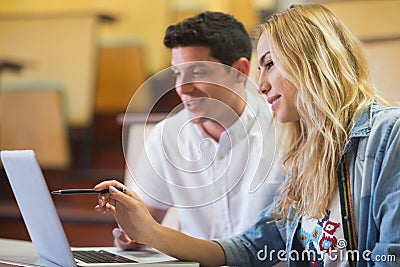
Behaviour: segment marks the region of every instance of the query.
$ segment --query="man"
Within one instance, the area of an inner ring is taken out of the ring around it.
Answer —
[[[137,192],[147,205],[149,211],[157,221],[161,222],[170,206],[177,207],[181,231],[195,237],[207,239],[224,238],[237,234],[248,228],[255,220],[260,211],[271,202],[273,196],[283,177],[277,169],[272,167],[275,147],[274,130],[267,106],[262,97],[255,94],[254,83],[246,79],[249,72],[252,48],[249,36],[242,24],[230,15],[218,12],[204,12],[167,28],[163,43],[172,51],[171,68],[176,78],[175,89],[182,101],[183,110],[159,123],[152,131],[146,142],[143,153],[135,166],[129,166],[133,179],[125,182]],[[114,229],[115,243],[123,249],[133,249],[137,244],[118,229]]]

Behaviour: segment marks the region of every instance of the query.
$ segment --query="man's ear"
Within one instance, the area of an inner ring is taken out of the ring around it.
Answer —
[[[250,65],[250,63],[248,59],[244,57],[241,57],[232,64],[232,67],[238,70],[237,77],[238,81],[236,82],[243,82],[246,80],[249,73]]]

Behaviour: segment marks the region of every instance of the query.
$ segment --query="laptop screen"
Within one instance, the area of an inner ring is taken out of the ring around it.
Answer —
[[[13,151],[1,151],[1,159],[22,216],[32,241],[39,255],[48,260],[56,263],[62,266],[76,266],[70,247],[47,186],[40,167],[32,150],[17,150]]]

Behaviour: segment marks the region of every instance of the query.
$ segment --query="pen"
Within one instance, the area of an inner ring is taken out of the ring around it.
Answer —
[[[51,193],[56,195],[60,195],[79,194],[97,194],[101,193],[102,194],[109,193],[109,189],[104,189],[100,191],[97,191],[93,189],[64,189],[60,190],[52,191]],[[118,190],[122,192],[124,192],[127,190],[124,188],[115,188]]]

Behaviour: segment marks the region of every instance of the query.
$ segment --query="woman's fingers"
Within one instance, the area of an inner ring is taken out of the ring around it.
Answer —
[[[132,200],[140,201],[140,198],[132,191],[128,189],[129,190],[125,190],[125,192],[122,192],[118,190],[113,186],[111,186],[109,187],[110,197],[116,200],[117,201],[122,202],[120,203],[127,207]]]
[[[133,192],[129,190],[127,190],[125,186],[121,183],[116,180],[111,180],[107,181],[104,181],[94,186],[95,191],[100,191],[105,189],[109,189],[110,191],[110,187],[115,188],[122,188],[122,194],[126,194],[137,200],[139,199],[137,195]],[[109,193],[100,193],[98,197],[98,204],[95,208],[95,210],[103,213],[104,214],[110,212],[115,212],[115,201],[114,199],[112,203],[109,202],[111,201]],[[110,203],[112,205],[107,205]]]
[[[109,212],[115,212],[115,200],[110,198],[110,194],[99,194],[98,201],[98,205],[95,206],[95,210],[103,213],[104,214],[108,213]]]
[[[97,185],[103,188],[108,185],[109,193],[105,194],[100,194],[99,205],[95,208],[105,213],[112,212],[117,222],[124,230],[129,237],[133,237],[136,241],[132,240],[131,244],[138,242],[141,243],[146,244],[147,238],[150,234],[145,234],[152,231],[152,226],[156,223],[147,209],[143,201],[138,197],[136,193],[128,189],[120,191],[115,186],[124,188],[122,183],[110,181]],[[118,239],[121,246],[130,245],[125,243]]]
[[[109,203],[107,203],[105,207],[106,212],[110,212],[115,213],[115,206]]]
[[[100,191],[106,189],[110,189],[109,187],[111,186],[115,188],[122,188],[122,193],[123,193],[137,200],[141,200],[139,196],[134,192],[128,189],[125,185],[121,183],[116,180],[110,180],[108,181],[104,181],[96,185],[95,185],[94,189],[97,191]]]
[[[107,180],[109,181],[104,181],[96,185],[95,185],[94,189],[97,191],[98,191],[109,188],[109,186],[113,186],[117,188],[125,188],[125,186],[121,183],[116,180]]]

